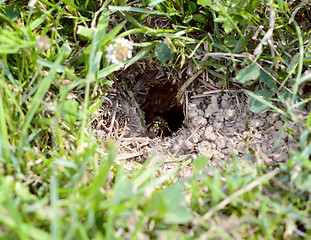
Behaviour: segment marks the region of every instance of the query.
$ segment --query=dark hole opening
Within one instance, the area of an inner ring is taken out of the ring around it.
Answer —
[[[177,86],[170,83],[166,83],[162,85],[159,84],[148,89],[147,94],[136,94],[137,101],[140,105],[145,114],[146,126],[155,126],[156,122],[159,117],[167,122],[168,128],[173,132],[177,131],[182,125],[184,118],[182,107],[177,105],[176,95],[178,90]],[[160,128],[156,135],[159,136],[161,135],[163,130],[163,136],[168,136],[172,134],[163,124]]]

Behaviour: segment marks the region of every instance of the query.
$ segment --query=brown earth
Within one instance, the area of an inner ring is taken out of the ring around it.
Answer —
[[[128,169],[135,167],[139,168],[143,162],[153,154],[152,163],[165,159],[165,163],[161,166],[162,174],[177,166],[181,167],[180,176],[190,176],[192,169],[192,160],[200,156],[206,156],[209,160],[209,167],[224,169],[232,164],[232,156],[237,156],[238,161],[250,162],[259,164],[278,165],[285,162],[290,157],[289,149],[294,149],[298,147],[292,133],[297,133],[299,129],[292,122],[287,121],[285,117],[269,111],[260,114],[256,114],[250,111],[247,105],[248,97],[242,89],[230,90],[211,90],[210,85],[202,83],[202,79],[196,79],[189,88],[185,92],[181,106],[177,101],[176,95],[181,86],[180,82],[169,79],[166,72],[155,71],[148,74],[149,79],[153,78],[152,84],[147,84],[140,73],[136,74],[135,79],[131,84],[126,78],[119,77],[113,89],[109,91],[106,97],[108,101],[104,103],[102,108],[95,113],[96,117],[92,124],[94,136],[101,146],[106,138],[113,138],[119,145],[119,152],[118,161],[125,161]],[[173,132],[172,134],[164,127],[155,138],[150,138],[145,126],[152,125],[155,116],[160,116],[166,119],[168,126]]]

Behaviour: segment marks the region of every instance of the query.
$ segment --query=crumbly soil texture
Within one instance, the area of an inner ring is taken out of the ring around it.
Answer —
[[[283,116],[270,111],[258,114],[251,112],[248,107],[248,96],[243,89],[235,89],[221,90],[216,88],[210,89],[213,85],[204,83],[202,76],[198,76],[183,92],[183,97],[178,101],[177,96],[185,81],[191,77],[177,70],[168,71],[155,66],[154,69],[146,71],[145,69],[123,71],[116,75],[115,83],[111,89],[107,91],[106,100],[101,108],[96,112],[92,125],[93,135],[104,151],[103,145],[106,139],[113,138],[119,145],[118,161],[125,161],[127,167],[140,167],[148,158],[152,157],[152,163],[165,159],[165,163],[161,165],[162,173],[181,165],[180,176],[190,176],[192,171],[192,161],[199,156],[206,156],[209,160],[209,167],[224,169],[232,164],[233,157],[237,157],[237,161],[255,162],[276,166],[286,161],[289,157],[289,150],[298,148],[293,133],[300,131],[295,125]],[[160,116],[161,122],[157,121]]]

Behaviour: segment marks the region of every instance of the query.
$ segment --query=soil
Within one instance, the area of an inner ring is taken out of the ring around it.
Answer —
[[[288,150],[298,148],[297,143],[292,134],[300,130],[291,122],[286,120],[284,116],[269,111],[260,114],[256,114],[250,111],[247,105],[248,97],[242,89],[222,91],[209,91],[204,84],[194,87],[189,86],[184,97],[183,103],[180,107],[175,96],[180,84],[168,86],[166,81],[148,87],[135,79],[134,87],[128,87],[125,81],[118,81],[114,89],[108,92],[102,108],[96,112],[96,117],[92,125],[94,135],[101,146],[106,138],[113,138],[119,145],[118,161],[125,161],[128,169],[139,167],[152,155],[151,164],[166,158],[165,162],[161,167],[161,174],[166,173],[177,166],[182,166],[179,173],[181,177],[190,176],[192,172],[192,161],[199,156],[206,156],[209,160],[209,167],[224,169],[232,164],[232,157],[237,156],[238,161],[242,161],[272,165],[278,165],[287,161],[290,154]],[[145,126],[152,125],[152,119],[158,115],[167,119],[168,127],[172,128],[173,134],[164,127],[155,138],[151,138]],[[139,84],[144,85],[142,89],[136,90]],[[163,110],[173,110],[171,115]],[[154,94],[159,91],[160,97]]]

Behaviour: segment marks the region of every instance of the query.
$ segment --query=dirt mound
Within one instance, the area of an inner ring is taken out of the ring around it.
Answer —
[[[97,113],[97,117],[92,125],[94,134],[98,139],[102,140],[108,137],[113,138],[120,144],[119,160],[126,160],[141,163],[155,153],[156,159],[167,158],[169,163],[163,166],[163,172],[179,164],[187,162],[188,168],[192,165],[190,160],[202,155],[210,158],[209,165],[224,169],[232,160],[232,156],[238,156],[238,161],[259,161],[274,165],[286,161],[289,156],[289,149],[295,148],[296,141],[289,131],[295,132],[299,131],[294,124],[287,121],[284,117],[272,112],[267,112],[259,114],[255,114],[248,109],[247,103],[248,97],[242,90],[204,92],[204,88],[193,89],[187,92],[183,106],[179,106],[176,100],[176,94],[179,88],[178,84],[169,84],[159,80],[159,84],[148,85],[136,81],[135,87],[131,88],[125,83],[117,93],[109,93],[106,98],[110,100]],[[156,137],[152,139],[148,131],[150,127],[157,127],[158,131]],[[159,116],[165,120],[165,126],[158,122],[152,119]],[[137,85],[142,86],[138,91]],[[183,175],[187,175],[187,170]]]

